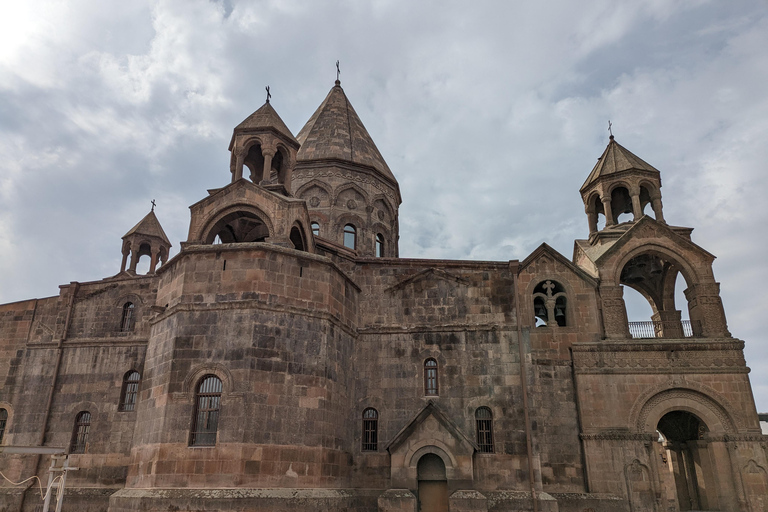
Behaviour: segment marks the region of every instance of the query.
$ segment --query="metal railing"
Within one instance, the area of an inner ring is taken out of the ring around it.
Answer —
[[[661,338],[681,338],[696,337],[691,320],[682,320],[680,323],[676,322],[650,321],[637,321],[629,322],[629,331],[632,338],[638,339]]]

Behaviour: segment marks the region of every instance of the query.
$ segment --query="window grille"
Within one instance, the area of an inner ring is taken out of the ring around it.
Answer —
[[[438,366],[436,360],[431,358],[425,361],[424,368],[424,381],[425,395],[430,396],[438,396]]]
[[[220,379],[214,375],[206,375],[201,380],[197,388],[195,400],[195,407],[194,422],[190,438],[190,446],[214,446],[216,442],[218,422],[219,418],[222,389],[222,383]]]
[[[133,411],[136,405],[139,385],[140,381],[140,374],[135,371],[129,371],[124,377],[122,388],[119,410],[122,411]]]
[[[87,411],[81,411],[76,417],[70,447],[70,453],[86,453],[91,422],[91,414]]]
[[[127,302],[123,307],[120,328],[120,332],[128,332],[133,330],[134,322],[134,311],[135,307],[132,302]]]
[[[487,407],[481,407],[476,410],[475,414],[476,424],[477,442],[480,452],[485,453],[494,453],[493,436],[493,430],[492,425],[493,419],[491,410]]]
[[[376,451],[378,446],[377,442],[378,432],[378,412],[372,408],[366,408],[363,413],[363,426],[362,449],[364,451]]]

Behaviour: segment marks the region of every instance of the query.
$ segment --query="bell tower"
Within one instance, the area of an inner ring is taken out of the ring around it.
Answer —
[[[235,127],[229,147],[231,153],[230,168],[233,183],[244,177],[244,168],[248,169],[248,178],[255,183],[275,192],[290,196],[293,170],[295,166],[299,143],[271,105],[268,98],[266,103],[237,126]]]
[[[142,256],[150,256],[149,275],[154,273],[159,262],[162,266],[167,261],[170,249],[172,245],[154,213],[154,199],[152,205],[152,210],[136,225],[123,236],[121,273],[126,271],[130,274],[136,275],[137,264]]]
[[[583,269],[600,280],[599,290],[602,302],[602,314],[606,339],[624,339],[650,336],[669,339],[688,338],[730,338],[719,293],[719,284],[715,281],[712,266],[714,256],[694,243],[691,238],[692,228],[667,225],[662,212],[660,172],[616,142],[612,134],[608,144],[580,190],[589,222],[589,239],[575,241],[574,262]],[[635,290],[648,301],[652,314],[649,321],[629,321],[624,300],[625,287]],[[685,281],[684,293],[687,304],[676,304],[676,284],[680,278]],[[687,310],[689,319],[682,320],[681,306]],[[599,215],[604,215],[604,225],[599,229]],[[653,216],[644,211],[649,204]]]
[[[662,210],[661,193],[661,181],[659,171],[616,142],[612,134],[607,146],[580,190],[589,222],[590,236],[597,232],[599,215],[603,215],[605,219],[604,230],[621,223],[619,218],[624,214],[632,214],[631,222],[636,222],[643,216],[646,206],[650,203],[655,219],[661,223],[665,223]]]

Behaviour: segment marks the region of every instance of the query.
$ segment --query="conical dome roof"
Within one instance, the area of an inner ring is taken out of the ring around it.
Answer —
[[[602,177],[628,170],[635,170],[648,171],[659,174],[659,171],[616,142],[611,134],[609,143],[585,182],[579,190],[583,191],[590,185]]]
[[[265,104],[249,116],[234,128],[234,133],[267,129],[272,129],[296,143],[296,139],[280,117],[270,103],[266,102]]]
[[[396,183],[395,178],[348,99],[340,85],[338,80],[322,103],[299,133],[297,139],[301,145],[297,155],[297,162],[306,161],[336,159],[371,167],[388,179]]]
[[[170,246],[172,245],[165,233],[153,211],[150,211],[145,217],[122,237],[124,239],[132,235],[137,234],[157,237]]]

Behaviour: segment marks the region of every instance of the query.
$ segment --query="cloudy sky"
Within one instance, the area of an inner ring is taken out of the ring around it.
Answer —
[[[768,5],[763,1],[612,0],[527,2],[375,1],[296,1],[176,0],[148,2],[0,0],[0,302],[55,295],[59,284],[100,279],[120,270],[120,237],[149,211],[150,200],[157,199],[157,214],[177,252],[187,233],[190,205],[229,181],[227,148],[232,128],[264,102],[264,86],[271,86],[273,105],[295,135],[334,85],[336,60],[341,60],[342,86],[400,183],[402,193],[400,254],[404,257],[507,260],[523,258],[544,241],[570,257],[574,239],[587,237],[588,226],[578,190],[607,143],[609,118],[618,142],[662,171],[665,218],[672,224],[694,227],[693,240],[717,256],[715,270],[733,335],[746,341],[746,353],[758,409],[768,412],[768,343],[762,323],[768,303],[768,239]],[[628,297],[632,319],[645,320],[645,306]]]

